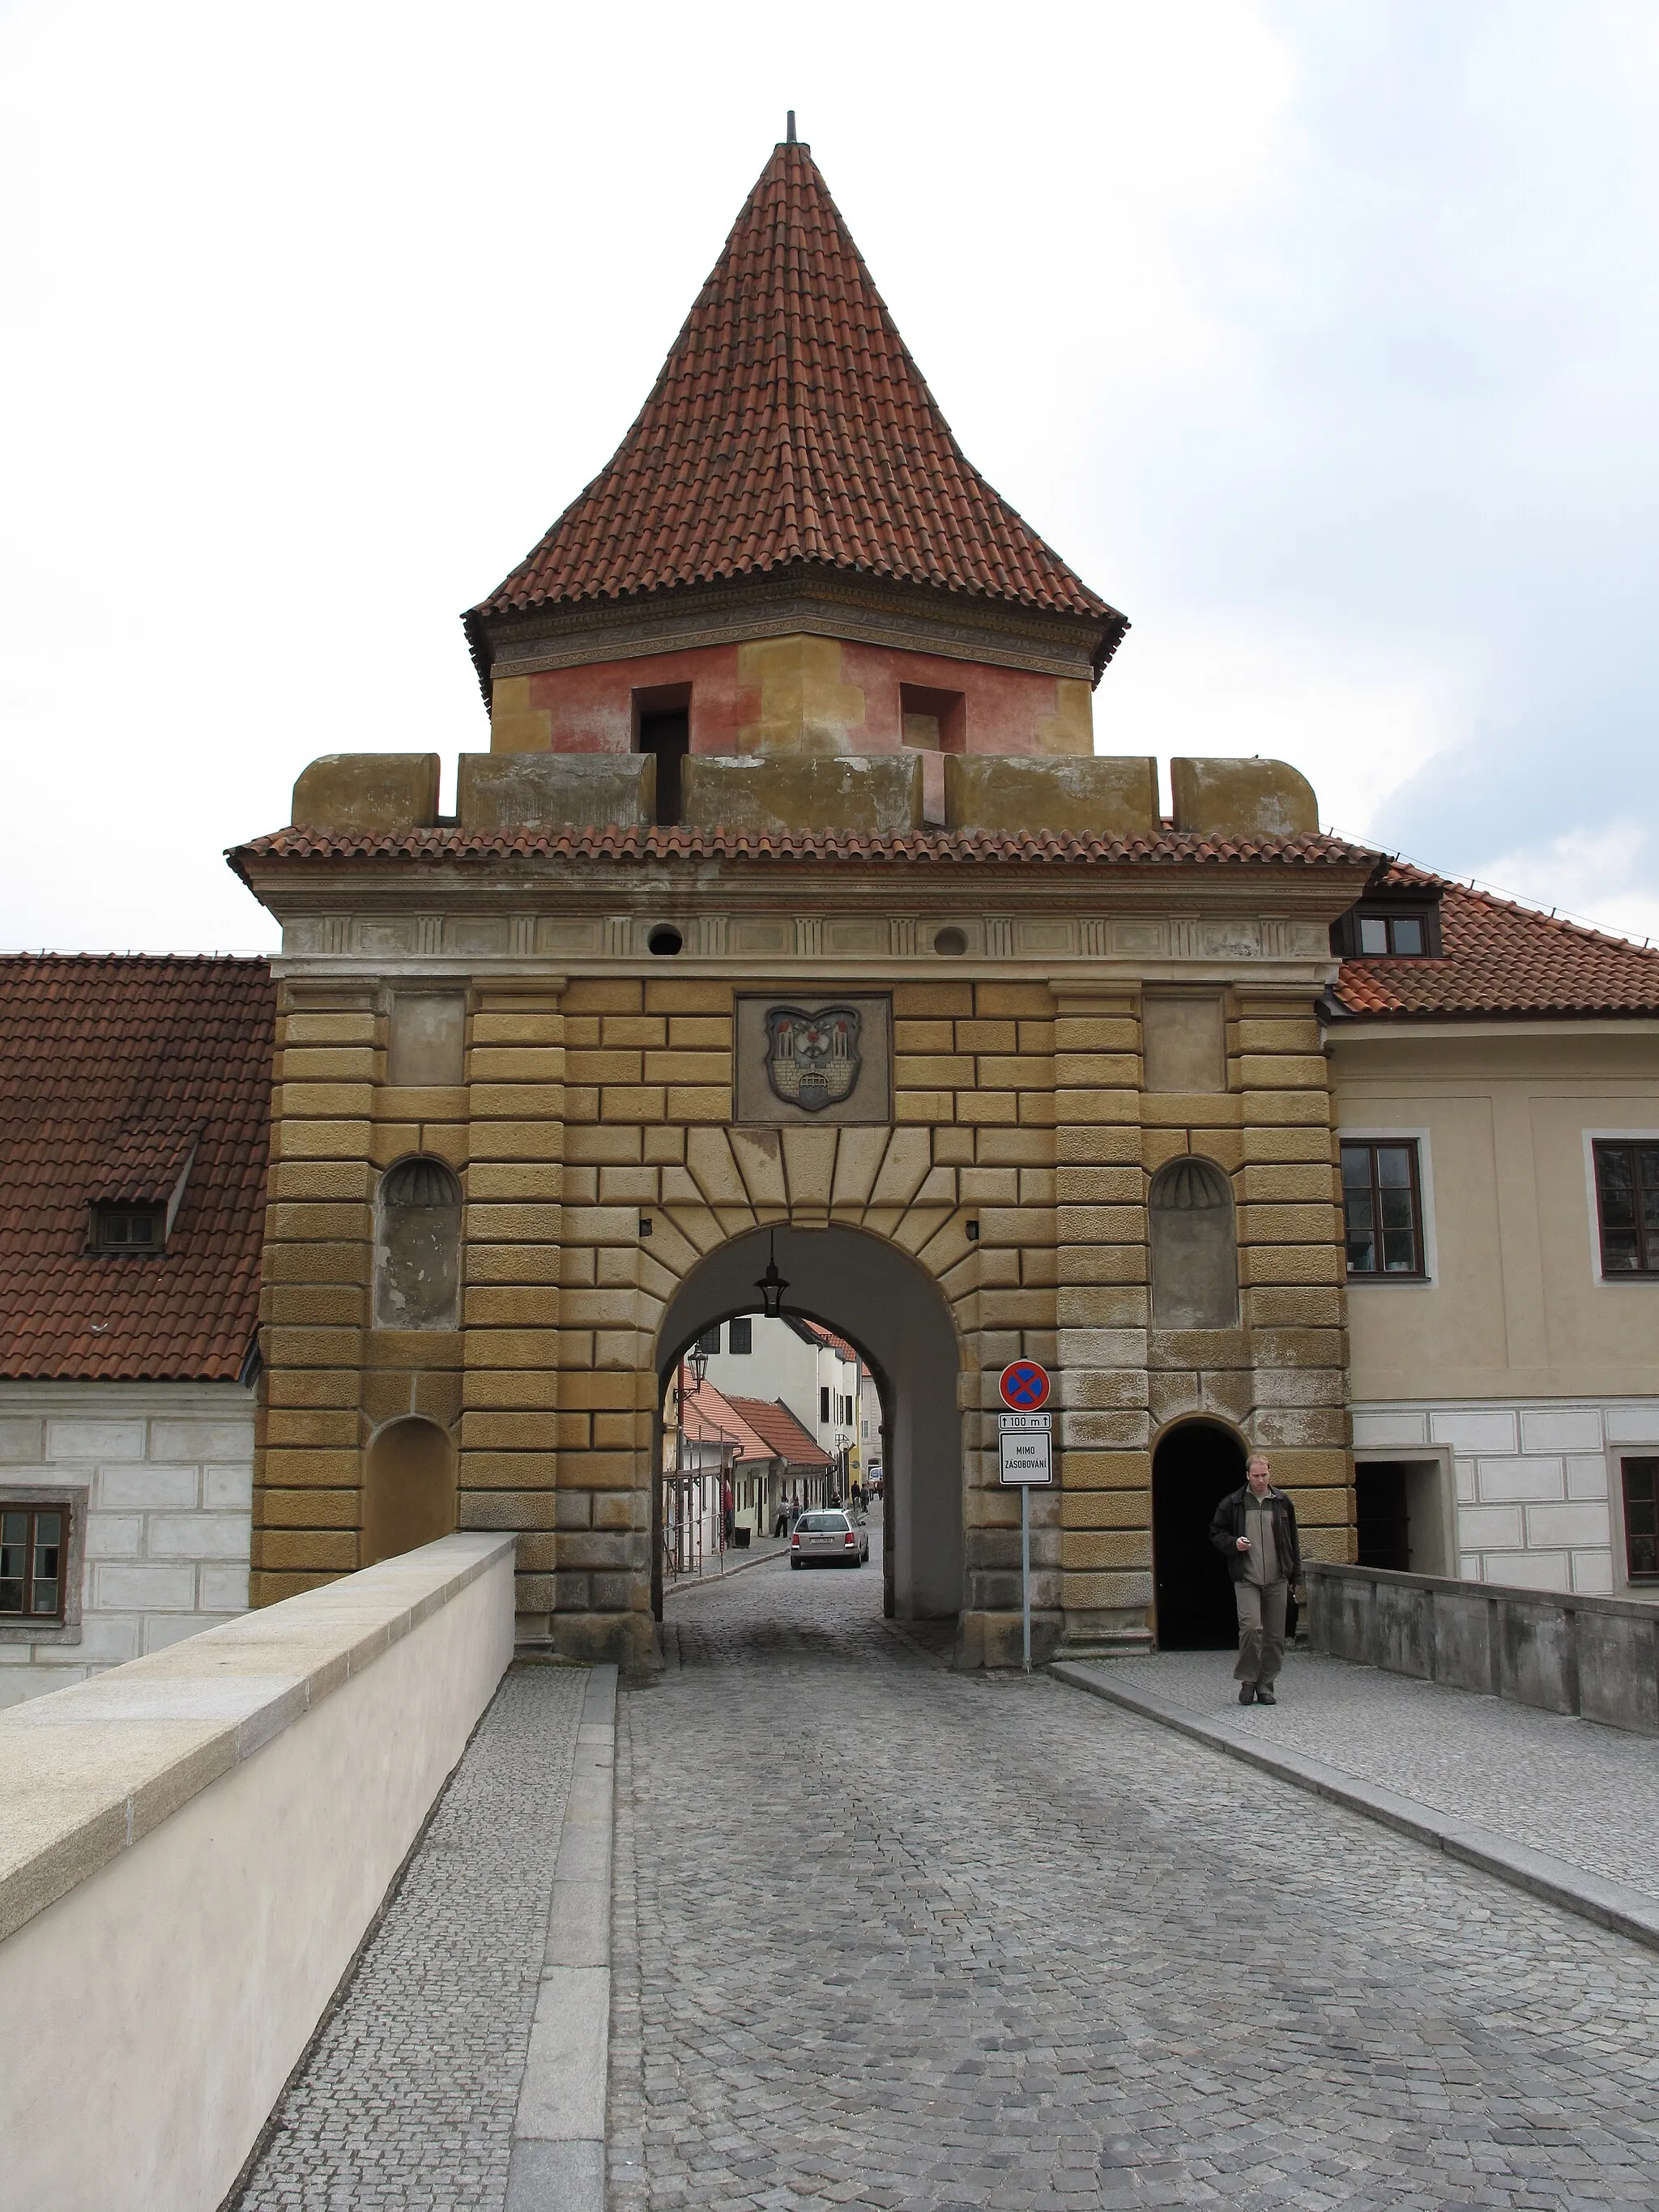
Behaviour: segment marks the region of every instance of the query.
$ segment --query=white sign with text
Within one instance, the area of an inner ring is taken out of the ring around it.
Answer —
[[[1052,1484],[1052,1416],[1047,1413],[1008,1413],[1000,1414],[1000,1479],[1001,1485],[1024,1487]]]

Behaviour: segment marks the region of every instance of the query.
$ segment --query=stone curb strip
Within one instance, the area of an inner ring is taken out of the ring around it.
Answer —
[[[736,1558],[720,1572],[700,1577],[690,1577],[665,1585],[665,1597],[679,1597],[697,1591],[720,1589],[735,1575],[788,1559],[787,1548]]]
[[[1111,1681],[1103,1668],[1080,1662],[1055,1661],[1048,1669],[1055,1678],[1386,1826],[1539,1898],[1656,1950],[1659,1950],[1659,1903],[1628,1886],[1601,1877],[1555,1856],[1534,1850],[1489,1829],[1462,1821],[1290,1749],[1247,1742],[1176,1701]]]
[[[605,2142],[611,1987],[611,1904],[617,1668],[606,1664],[592,1668],[579,1729],[556,1869],[542,1976],[514,2127],[505,2212],[605,2212]]]

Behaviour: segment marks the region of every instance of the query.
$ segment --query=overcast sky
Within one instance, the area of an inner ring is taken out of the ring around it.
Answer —
[[[0,0],[0,945],[168,949],[270,946],[273,926],[222,866],[223,847],[286,822],[295,775],[325,750],[483,750],[489,730],[457,617],[511,568],[621,439],[792,106],[877,281],[970,459],[1134,626],[1096,696],[1103,751],[1277,754],[1310,775],[1329,825],[1638,935],[1659,933],[1655,362],[1659,347],[1659,6],[1589,0],[1094,0],[1087,7],[629,5],[184,5]]]

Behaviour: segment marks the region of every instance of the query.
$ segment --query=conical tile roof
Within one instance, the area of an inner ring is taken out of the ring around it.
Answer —
[[[992,489],[966,459],[902,339],[806,145],[776,146],[670,352],[653,392],[616,454],[518,568],[467,618],[476,642],[481,618],[769,574],[793,564],[815,564],[1100,622],[1102,663],[1127,625]]]

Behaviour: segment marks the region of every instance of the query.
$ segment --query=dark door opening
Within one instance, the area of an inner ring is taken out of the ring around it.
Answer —
[[[669,711],[641,714],[639,724],[639,750],[656,756],[656,819],[658,825],[673,825],[680,820],[682,799],[682,764],[689,750],[689,709],[684,708]]]
[[[1218,1503],[1244,1480],[1244,1453],[1231,1432],[1208,1422],[1194,1422],[1174,1428],[1159,1443],[1153,1461],[1153,1542],[1157,1641],[1160,1649],[1231,1649],[1238,1632],[1231,1578],[1224,1559],[1209,1541],[1209,1526]]]
[[[1356,1468],[1356,1512],[1358,1565],[1401,1572],[1411,1571],[1412,1549],[1407,1467],[1396,1462],[1360,1462]]]

